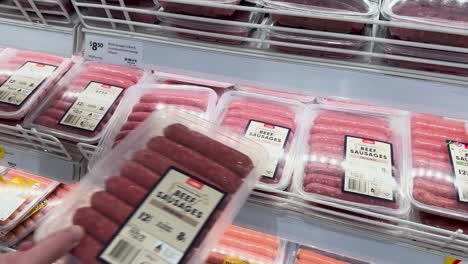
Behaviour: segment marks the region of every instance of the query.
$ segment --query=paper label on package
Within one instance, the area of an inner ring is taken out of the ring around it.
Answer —
[[[174,168],[170,168],[159,181],[132,215],[116,234],[114,238],[107,244],[99,256],[100,260],[112,264],[135,264],[139,263],[176,264],[180,263],[202,230],[225,196],[225,193],[195,177]]]
[[[393,164],[393,147],[390,143],[350,136],[345,136],[345,162],[344,164],[345,172],[343,180],[343,191],[350,193],[368,196],[375,198],[391,201],[395,201],[394,193]]]
[[[285,146],[288,140],[290,133],[291,129],[283,127],[273,124],[266,123],[254,120],[250,120],[248,124],[244,134],[246,138],[252,139],[260,144],[268,151],[270,158],[268,163],[262,176],[271,179],[275,179],[279,164],[283,155]]]
[[[2,84],[0,86],[0,102],[3,103],[19,106],[20,105],[35,92],[38,87],[49,77],[50,77],[57,68],[56,66],[40,63],[36,62],[28,61],[10,77]]]
[[[457,142],[451,141],[447,141],[450,159],[453,171],[455,178],[455,184],[458,195],[458,202],[468,203],[468,144],[464,143]]]
[[[89,131],[95,131],[124,89],[123,88],[97,82],[90,82],[83,92],[79,95],[77,99],[61,119],[60,124],[77,128]]]

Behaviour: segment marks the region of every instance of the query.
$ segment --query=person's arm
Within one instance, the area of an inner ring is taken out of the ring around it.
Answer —
[[[34,245],[30,242],[26,242],[19,247],[19,251],[14,253],[0,254],[0,264],[8,263],[23,264],[51,264],[64,256],[75,247],[77,246],[84,235],[84,232],[82,228],[78,226],[73,226],[56,233],[40,241]]]

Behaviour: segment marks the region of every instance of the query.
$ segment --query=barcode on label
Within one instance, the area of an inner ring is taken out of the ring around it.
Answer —
[[[77,124],[80,118],[80,116],[72,115],[71,114],[69,115],[65,118],[64,123],[68,124],[75,125]]]
[[[112,250],[109,255],[112,258],[120,263],[124,263],[124,262],[128,256],[132,255],[132,254],[136,248],[126,241],[122,239],[116,245]]]
[[[366,181],[355,179],[348,179],[348,189],[352,191],[355,191],[361,193],[367,193],[367,185]]]
[[[5,91],[0,91],[0,101],[2,101],[6,99],[8,97],[9,93]]]

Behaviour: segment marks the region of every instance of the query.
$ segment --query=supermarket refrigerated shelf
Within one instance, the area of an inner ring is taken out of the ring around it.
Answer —
[[[75,35],[77,26],[65,26],[45,25],[33,23],[17,21],[9,19],[0,18],[0,35],[2,36],[0,39],[0,46],[5,46],[14,47],[20,49],[25,49],[48,53],[67,57],[71,57],[75,51]]]

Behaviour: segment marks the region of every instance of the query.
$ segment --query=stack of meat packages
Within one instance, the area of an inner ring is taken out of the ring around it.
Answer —
[[[305,200],[312,198],[330,201],[398,217],[405,217],[409,212],[410,206],[405,194],[403,183],[405,153],[402,149],[405,132],[405,118],[403,113],[368,110],[366,106],[354,105],[347,106],[343,105],[337,106],[331,103],[311,106],[311,114],[308,135],[303,138],[307,141],[303,144],[304,148],[299,157],[303,163],[296,168],[294,179],[294,191],[302,195]]]
[[[283,264],[284,252],[283,242],[277,237],[233,225],[227,229],[217,245],[212,251],[206,263],[207,264],[243,263]]]
[[[411,121],[412,181],[410,192],[415,207],[424,212],[419,217],[420,221],[425,224],[452,230],[461,229],[467,230],[468,222],[468,199],[467,176],[466,163],[465,148],[468,148],[468,135],[465,122],[434,115],[415,113],[411,117]],[[448,218],[454,218],[459,220],[453,220]]]
[[[119,118],[105,134],[99,144],[102,150],[102,152],[92,160],[92,163],[96,162],[102,155],[123,140],[131,132],[147,119],[153,112],[164,109],[176,109],[187,112],[205,119],[210,119],[211,115],[213,114],[217,99],[217,95],[212,89],[199,86],[164,84],[155,84],[153,85],[148,85],[141,89],[135,89],[129,93],[128,100],[127,98],[118,114]]]
[[[217,107],[215,120],[220,126],[257,142],[265,147],[269,153],[269,162],[259,185],[267,187],[283,190],[289,186],[294,166],[295,158],[300,137],[304,129],[303,122],[305,115],[305,105],[297,101],[288,99],[245,92],[239,91],[231,91],[226,93],[221,97]]]
[[[115,111],[120,104],[126,93],[129,88],[137,84],[144,79],[145,72],[135,68],[113,65],[88,62],[84,62],[73,67],[67,74],[58,84],[53,94],[41,105],[39,109],[26,119],[25,124],[28,127],[33,127],[42,132],[49,133],[59,138],[74,142],[81,142],[91,144],[97,143],[109,125]]]
[[[35,234],[38,239],[73,223],[82,226],[86,232],[86,236],[74,250],[72,254],[79,263],[93,264],[112,259],[122,262],[125,257],[129,261],[145,259],[163,263],[202,263],[227,225],[231,222],[257,180],[262,162],[254,153],[264,154],[264,150],[257,146],[253,146],[241,138],[237,138],[217,132],[216,127],[205,121],[187,113],[172,111],[165,111],[154,114],[115,148],[91,170],[78,187],[76,191],[64,206],[71,209],[48,218]],[[90,194],[86,198],[83,193]],[[158,245],[155,241],[162,241]]]
[[[0,245],[8,247],[11,247],[20,243],[31,234],[44,219],[49,213],[52,209],[61,204],[66,195],[74,188],[75,184],[65,185],[67,184],[61,184],[56,187],[56,189],[46,196],[46,198],[40,202],[27,214],[26,218],[23,218],[19,224],[0,238]]]
[[[20,124],[26,115],[38,106],[45,96],[51,92],[54,85],[71,66],[71,60],[56,56],[29,51],[12,49],[8,48],[3,51],[0,55],[0,124],[13,125]]]

